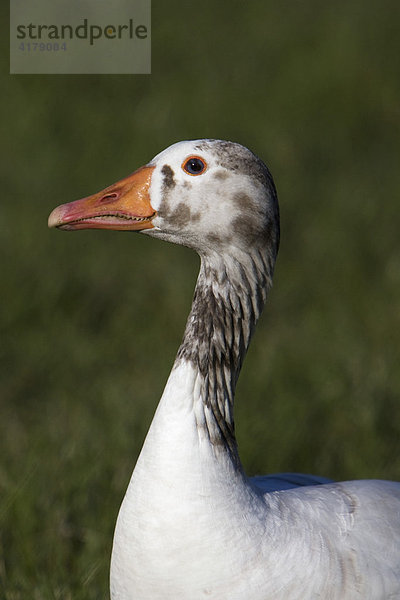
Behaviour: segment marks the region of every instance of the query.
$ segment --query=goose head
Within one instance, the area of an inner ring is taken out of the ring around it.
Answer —
[[[195,249],[201,255],[246,252],[255,247],[261,249],[268,248],[271,260],[275,260],[279,242],[279,215],[277,197],[272,177],[264,163],[249,150],[240,144],[227,141],[203,139],[199,140],[178,142],[157,155],[146,165],[124,179],[91,196],[57,207],[49,216],[49,226],[65,230],[96,229],[108,229],[136,231]]]

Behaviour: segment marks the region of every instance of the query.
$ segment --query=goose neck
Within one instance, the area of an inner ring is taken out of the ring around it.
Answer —
[[[187,323],[182,343],[179,349],[175,366],[176,368],[184,362],[189,363],[196,373],[196,384],[193,396],[197,427],[207,438],[216,452],[224,451],[229,453],[234,463],[240,465],[235,435],[233,408],[235,389],[241,366],[255,326],[265,303],[267,291],[271,281],[272,275],[262,252],[252,255],[243,253],[238,257],[226,257],[215,254],[201,257],[201,266],[195,290],[192,307]]]

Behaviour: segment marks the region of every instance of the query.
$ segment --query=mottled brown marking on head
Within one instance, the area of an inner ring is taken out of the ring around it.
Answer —
[[[169,218],[171,211],[168,194],[164,194],[162,200],[162,202],[157,212],[159,216],[166,220]]]
[[[270,174],[266,166],[256,155],[246,148],[238,143],[227,141],[210,139],[202,141],[196,145],[196,150],[201,151],[211,150],[217,160],[217,164],[225,170],[232,172],[238,172],[250,176],[253,180],[257,180],[263,185],[267,187],[273,186],[272,179]]]
[[[175,187],[176,183],[174,179],[174,172],[170,166],[166,164],[162,167],[161,171],[164,177],[163,178],[163,188],[164,190],[171,189]]]
[[[175,225],[179,227],[186,226],[191,220],[191,212],[189,207],[184,202],[180,202],[170,215],[169,214],[168,220]]]
[[[263,229],[262,224],[259,223],[256,215],[249,215],[243,214],[234,218],[232,222],[232,228],[234,231],[236,236],[242,238],[247,244],[252,245],[255,241],[263,236]]]
[[[222,181],[227,179],[229,175],[227,170],[223,169],[218,169],[214,174],[214,178]]]
[[[236,192],[233,197],[233,201],[239,210],[248,212],[249,213],[253,213],[257,211],[255,204],[249,195],[244,192]]]

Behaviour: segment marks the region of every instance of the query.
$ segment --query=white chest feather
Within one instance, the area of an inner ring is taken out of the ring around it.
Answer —
[[[383,519],[378,529],[386,542],[382,543],[376,541],[377,527],[370,524],[370,510],[391,500],[395,511],[400,505],[400,492],[379,483],[365,494],[362,482],[309,487],[265,494],[256,488],[223,450],[212,446],[196,425],[196,411],[201,398],[196,398],[197,374],[191,364],[181,363],[172,372],[134,472],[119,514],[114,541],[111,574],[112,600],[202,599],[225,600],[310,600],[316,598],[339,600],[385,600],[395,590],[400,591],[389,560],[379,561],[381,552],[396,553],[400,537],[400,531],[391,532],[389,523]],[[377,547],[362,548],[362,539]],[[378,572],[387,563],[389,573]],[[361,495],[365,508],[358,506]]]
[[[211,446],[208,439],[197,426],[196,411],[201,400],[194,395],[197,386],[195,369],[187,363],[182,363],[172,372],[135,469],[121,509],[115,534],[111,577],[113,598],[196,598],[215,591],[222,581],[232,580],[242,563],[256,559],[255,544],[264,527],[262,520],[263,499],[246,485],[244,475],[235,467],[228,455],[221,456],[222,451]],[[244,527],[251,536],[248,546],[243,535]],[[251,504],[255,504],[249,516],[248,509]]]

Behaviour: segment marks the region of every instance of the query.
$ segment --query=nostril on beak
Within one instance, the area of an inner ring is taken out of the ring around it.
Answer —
[[[99,203],[107,203],[115,201],[118,198],[119,194],[115,192],[113,193],[109,193],[100,198]]]

